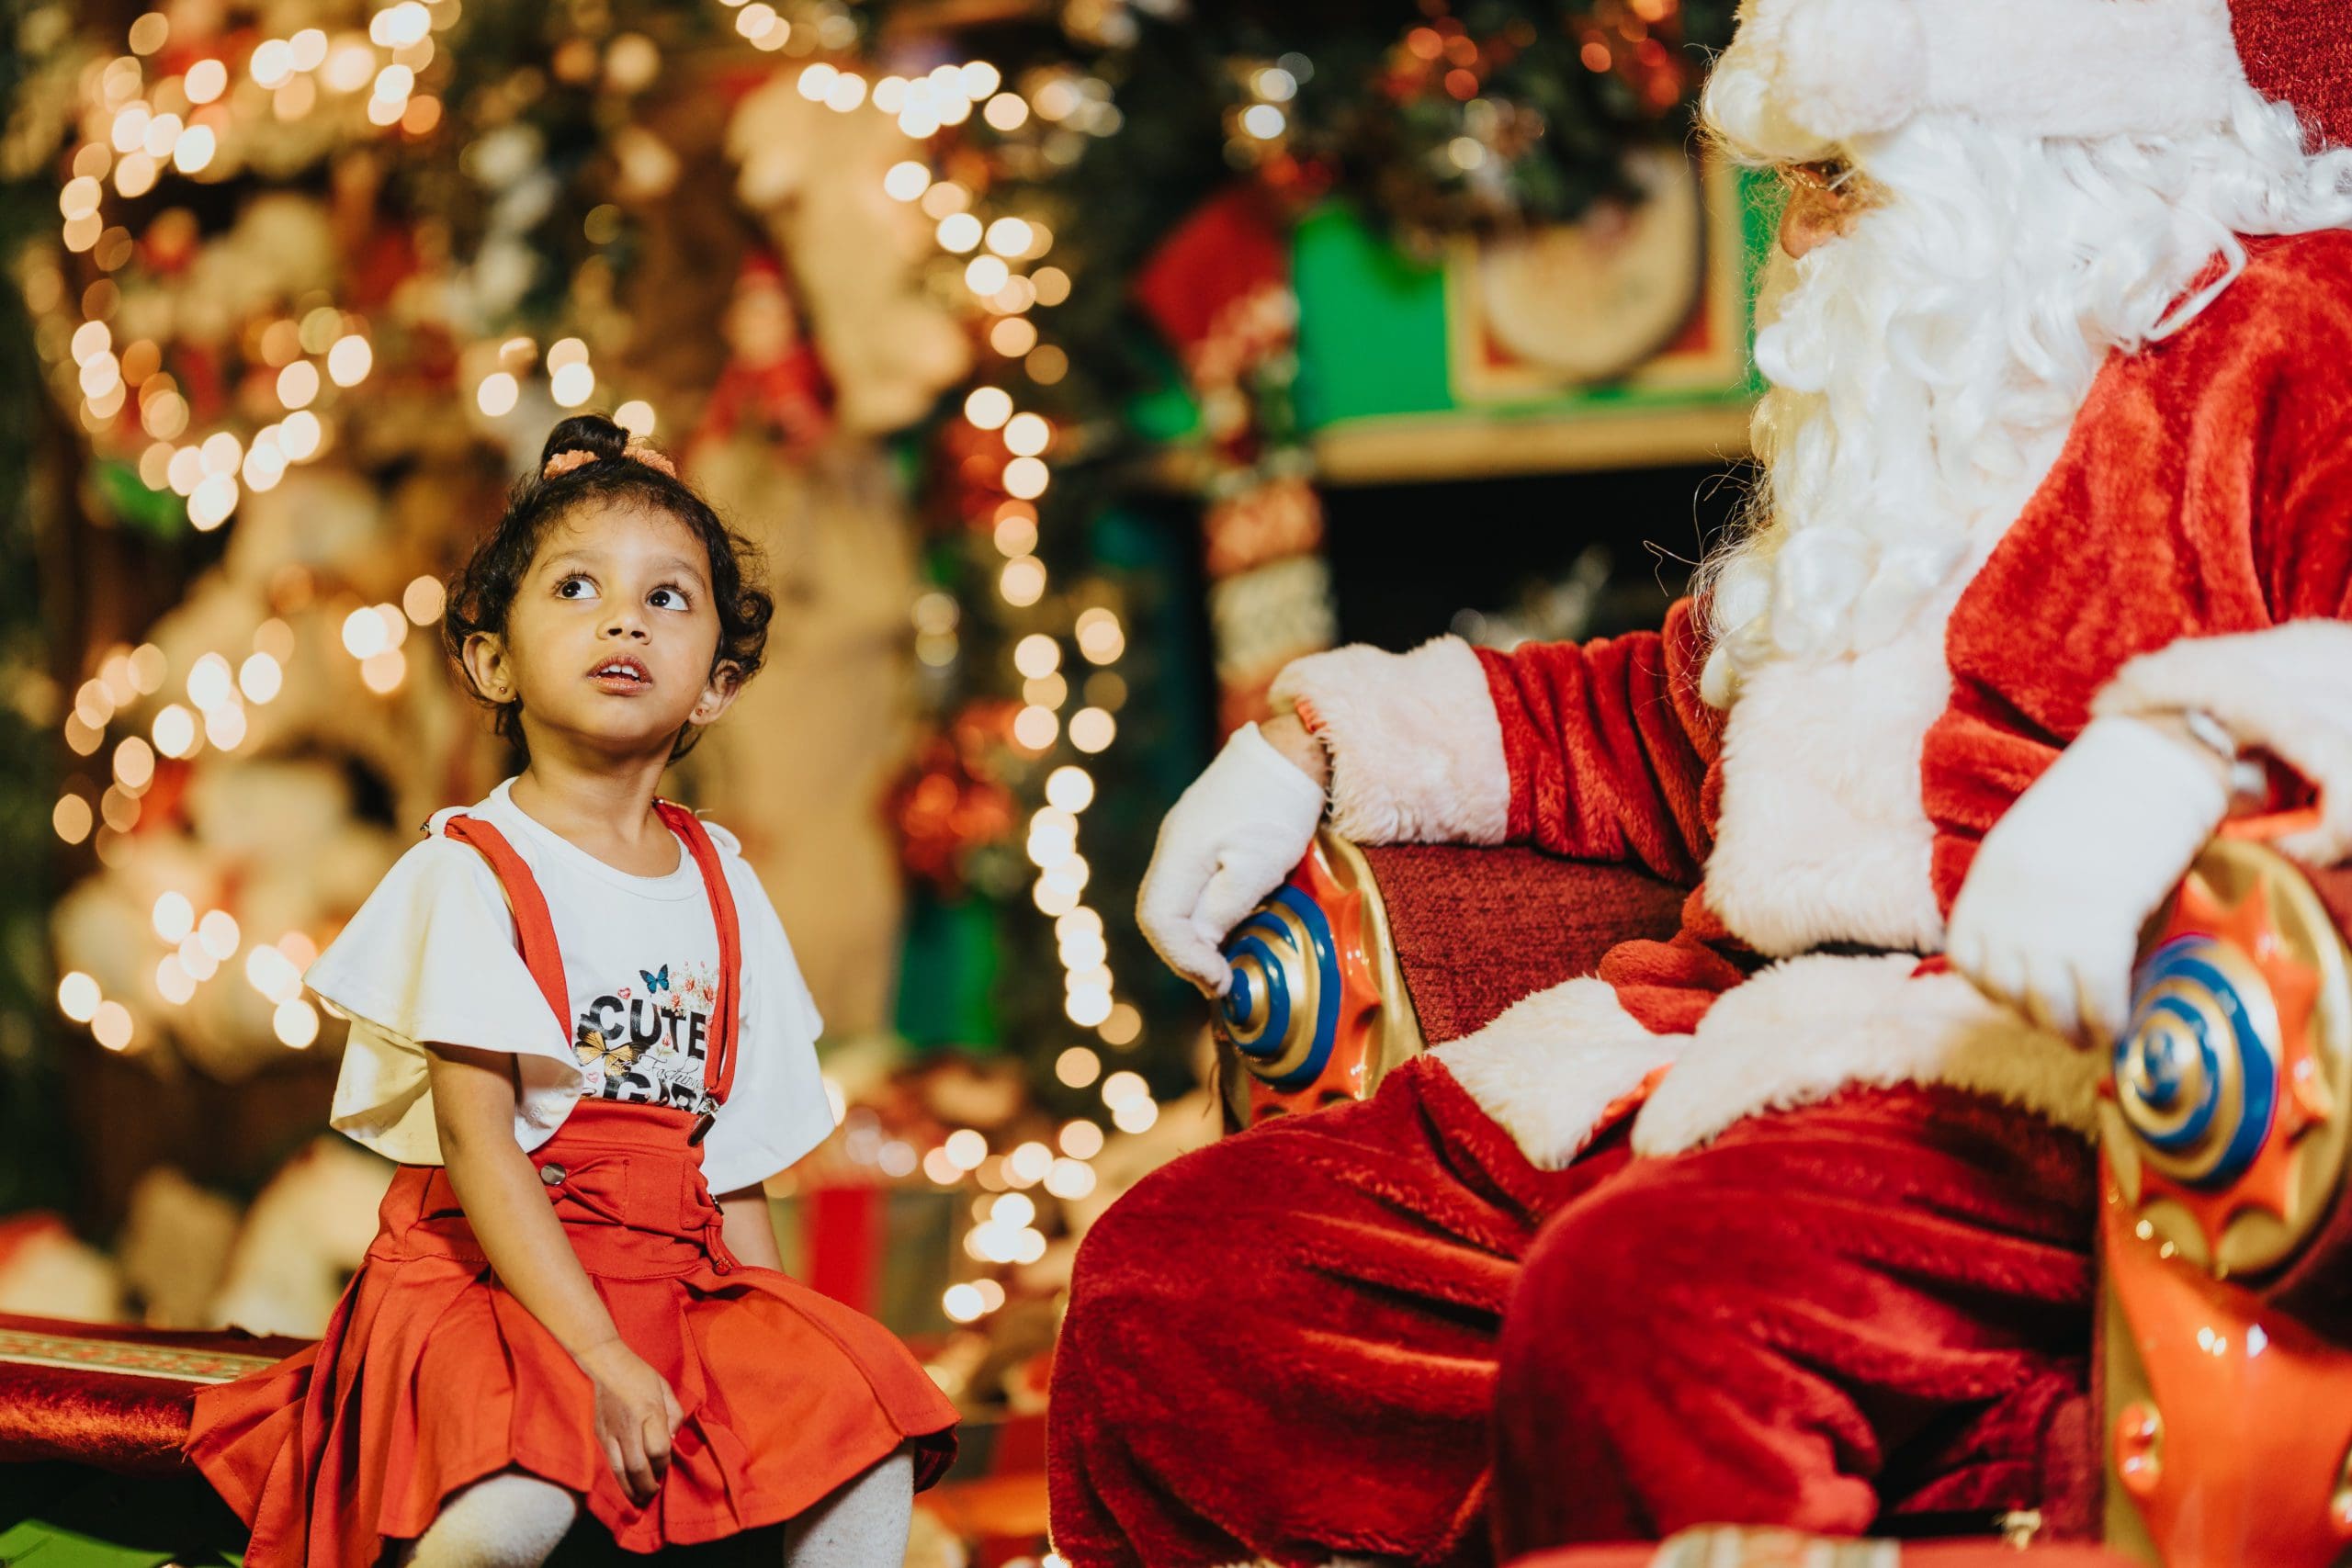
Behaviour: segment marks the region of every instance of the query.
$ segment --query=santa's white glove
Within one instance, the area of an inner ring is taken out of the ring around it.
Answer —
[[[1138,898],[1138,920],[1148,941],[1171,968],[1216,996],[1226,992],[1231,975],[1219,948],[1227,932],[1278,887],[1306,855],[1326,806],[1323,788],[1274,748],[1252,724],[1236,732],[1215,761],[1175,803],[1163,820]]]
[[[2109,716],[2088,726],[1987,833],[1953,908],[1946,941],[1951,964],[1991,998],[2016,1007],[2041,1026],[2090,1046],[2109,1044],[2126,1020],[2140,931],[2223,819],[2230,803],[2222,759],[2137,718]]]

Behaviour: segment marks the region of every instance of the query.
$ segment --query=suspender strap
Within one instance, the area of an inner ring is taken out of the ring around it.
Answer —
[[[688,808],[670,801],[657,799],[656,807],[665,822],[683,840],[700,868],[712,906],[720,953],[719,983],[709,1061],[706,1072],[706,1090],[722,1103],[729,1093],[736,1063],[735,1043],[741,1009],[741,940],[737,908],[716,847],[700,819]]]
[[[737,909],[716,847],[699,818],[684,807],[659,799],[654,806],[666,825],[683,840],[701,873],[711,903],[720,953],[719,979],[704,1090],[716,1101],[724,1102],[732,1085],[740,999],[741,937]],[[457,814],[446,821],[444,834],[470,845],[487,859],[501,884],[517,924],[519,943],[526,964],[556,1015],[567,1045],[572,1031],[569,993],[558,942],[547,902],[526,862],[496,827],[480,818]]]
[[[445,835],[470,845],[487,859],[501,884],[517,926],[519,944],[527,968],[555,1013],[561,1037],[569,1047],[572,1032],[571,1009],[559,946],[546,899],[524,860],[502,833],[488,821],[458,814],[445,823]]]

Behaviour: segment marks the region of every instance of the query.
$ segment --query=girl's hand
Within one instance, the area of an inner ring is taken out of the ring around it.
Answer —
[[[684,1415],[667,1380],[615,1337],[575,1355],[574,1359],[594,1382],[596,1435],[616,1476],[635,1503],[642,1507],[656,1495],[670,1463],[672,1439]]]

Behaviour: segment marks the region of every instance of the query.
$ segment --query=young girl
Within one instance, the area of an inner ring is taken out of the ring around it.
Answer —
[[[251,1526],[254,1568],[537,1565],[585,1507],[623,1549],[645,1553],[785,1519],[786,1563],[899,1565],[915,1490],[934,1481],[954,1454],[954,1409],[888,1330],[784,1276],[761,1183],[818,1144],[833,1125],[812,1046],[820,1024],[777,916],[733,838],[654,794],[663,769],[724,711],[760,661],[773,604],[746,570],[751,548],[650,449],[599,416],[565,420],[448,596],[447,649],[528,764],[473,807],[439,812],[306,977],[352,1025],[332,1117],[335,1127],[399,1161],[374,1243],[317,1347],[198,1397],[187,1453]]]

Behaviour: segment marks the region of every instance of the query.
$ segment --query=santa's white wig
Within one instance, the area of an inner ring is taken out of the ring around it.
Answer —
[[[2176,333],[2223,290],[2246,264],[2241,237],[2352,226],[2352,151],[2315,151],[2293,110],[2256,92],[2232,58],[2216,68],[2211,30],[2169,40],[2175,56],[2201,48],[2196,89],[2098,107],[2030,105],[2006,118],[1940,86],[1900,40],[1891,65],[1862,44],[1842,53],[1793,23],[1901,6],[1917,17],[2005,6],[1995,0],[1757,0],[1706,88],[1705,122],[1729,155],[1759,167],[1844,160],[1865,194],[1849,228],[1791,265],[1755,348],[1769,389],[1753,421],[1754,448],[1768,470],[1738,534],[1702,569],[1714,644],[1704,678],[1709,701],[1728,704],[1744,671],[1773,659],[1824,659],[1877,646],[1989,550],[2050,468],[2104,358]],[[2154,16],[2165,0],[2053,0],[2064,9]],[[2174,15],[2203,15],[2203,0],[2187,0]],[[2158,111],[2183,123],[2145,128]]]

